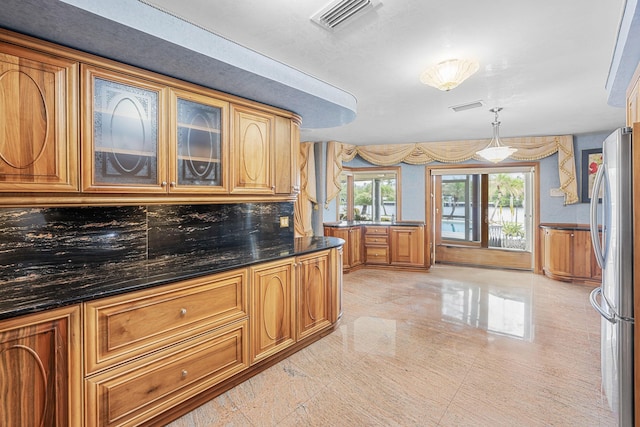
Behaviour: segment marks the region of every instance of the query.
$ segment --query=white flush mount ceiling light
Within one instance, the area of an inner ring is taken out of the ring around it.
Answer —
[[[448,91],[456,87],[479,70],[479,65],[477,61],[471,60],[449,59],[424,70],[420,76],[421,82],[428,85],[444,91]]]
[[[488,146],[482,150],[478,151],[476,154],[489,161],[497,163],[505,159],[517,151],[517,149],[502,145],[499,135],[499,127],[501,123],[498,120],[498,113],[503,109],[499,107],[488,110],[496,115],[492,123],[493,129],[493,136]]]

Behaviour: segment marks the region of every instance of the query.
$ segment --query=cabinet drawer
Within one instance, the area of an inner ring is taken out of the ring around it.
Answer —
[[[389,258],[388,247],[367,246],[365,247],[366,255],[366,263],[371,264],[389,264]]]
[[[388,245],[388,236],[384,235],[374,235],[366,234],[365,237],[365,245]]]
[[[389,227],[385,226],[365,226],[365,234],[376,234],[387,235],[389,231]]]
[[[247,320],[243,320],[182,343],[146,358],[142,358],[96,375],[86,380],[87,426],[136,425],[190,398],[241,371],[248,366],[248,347]]]
[[[227,273],[199,278],[161,287],[85,303],[85,367],[88,374],[120,362],[149,353],[170,344],[229,322],[237,320],[247,315],[247,269]]]

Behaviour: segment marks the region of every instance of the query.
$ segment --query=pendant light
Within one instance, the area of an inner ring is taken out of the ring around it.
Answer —
[[[495,118],[492,123],[493,129],[493,136],[487,147],[475,153],[485,159],[494,163],[497,163],[505,159],[517,151],[517,149],[502,145],[499,135],[499,127],[501,123],[498,120],[498,113],[503,109],[500,107],[496,107],[489,110],[495,114]]]

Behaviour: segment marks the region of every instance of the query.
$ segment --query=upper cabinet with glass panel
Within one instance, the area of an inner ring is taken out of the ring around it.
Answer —
[[[83,66],[84,85],[83,156],[83,191],[105,191],[122,192],[127,190],[166,192],[166,149],[162,132],[164,128],[162,120],[165,115],[163,110],[165,89],[162,85],[117,73],[88,66]]]
[[[194,92],[169,88],[161,82],[157,83],[94,67],[84,66],[85,116],[83,125],[84,161],[83,190],[88,191],[109,192],[180,193],[224,193],[228,191],[227,155],[228,151],[228,102],[220,100]],[[166,137],[164,132],[167,122],[169,131]]]
[[[171,100],[172,118],[171,133],[170,190],[176,192],[184,191],[193,192],[226,192],[228,187],[227,162],[228,103],[209,97],[188,92],[172,90]]]
[[[341,179],[341,191],[339,198],[338,220],[388,222],[401,219],[400,207],[401,203],[400,197],[401,193],[401,178],[400,167],[388,167],[352,168],[344,167]]]

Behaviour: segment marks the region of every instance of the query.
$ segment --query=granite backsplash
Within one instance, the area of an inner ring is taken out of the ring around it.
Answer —
[[[120,264],[135,265],[137,261],[161,261],[165,258],[188,255],[213,257],[237,254],[251,254],[265,250],[274,245],[294,246],[293,218],[293,202],[256,203],[196,205],[159,205],[112,207],[16,208],[0,208],[0,283],[36,277],[46,280],[48,275],[59,275],[72,270],[98,268],[108,265],[115,268]],[[280,217],[288,217],[289,227],[280,228]]]

